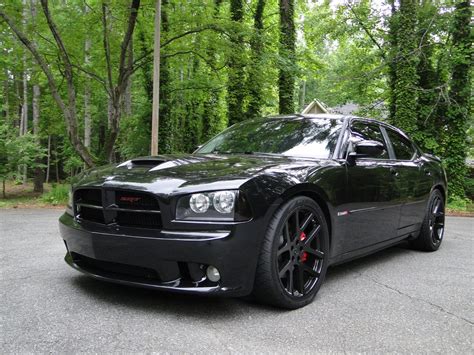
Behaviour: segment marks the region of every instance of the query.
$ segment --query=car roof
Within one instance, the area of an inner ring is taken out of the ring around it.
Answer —
[[[294,114],[278,115],[274,115],[268,116],[265,118],[284,119],[296,119],[300,118],[319,119],[349,119],[354,116],[349,116],[338,114],[331,114],[325,113],[327,114]]]

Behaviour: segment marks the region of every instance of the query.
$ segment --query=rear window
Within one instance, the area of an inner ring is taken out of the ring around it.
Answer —
[[[415,154],[415,150],[411,142],[396,132],[392,130],[387,128],[386,130],[390,140],[397,160],[411,160]]]

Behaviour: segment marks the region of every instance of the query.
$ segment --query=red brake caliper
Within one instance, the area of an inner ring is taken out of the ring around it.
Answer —
[[[307,260],[308,254],[307,252],[303,252],[302,254],[301,252],[300,258],[300,262],[304,263]],[[300,241],[304,241],[306,238],[306,234],[303,232],[301,232],[299,239]]]

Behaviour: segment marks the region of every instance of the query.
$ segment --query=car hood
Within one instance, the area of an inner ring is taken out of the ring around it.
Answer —
[[[283,173],[291,175],[296,179],[302,181],[310,168],[317,168],[326,163],[317,160],[268,155],[161,155],[157,156],[139,158],[127,161],[118,165],[110,165],[86,171],[79,176],[74,186],[97,186],[111,188],[133,189],[147,191],[159,194],[171,194],[223,189],[236,189],[254,177],[263,174],[276,173]]]

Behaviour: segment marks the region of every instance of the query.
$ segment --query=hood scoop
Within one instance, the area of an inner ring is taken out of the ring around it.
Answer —
[[[139,168],[148,168],[150,169],[158,166],[166,162],[166,160],[162,159],[134,159],[127,161],[117,166],[120,167],[118,168],[125,167],[128,169]]]

